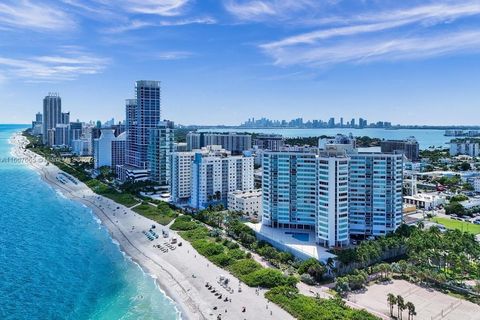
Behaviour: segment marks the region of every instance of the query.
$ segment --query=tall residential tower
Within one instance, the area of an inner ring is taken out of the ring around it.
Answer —
[[[54,143],[55,134],[54,130],[57,125],[62,123],[61,99],[58,93],[49,93],[43,100],[43,137],[42,139],[44,144],[52,146],[55,142]]]

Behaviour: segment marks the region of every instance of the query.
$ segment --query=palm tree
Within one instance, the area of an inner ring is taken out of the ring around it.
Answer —
[[[333,258],[329,257],[326,262],[326,266],[328,271],[328,274],[333,276],[334,271],[335,267],[335,262]]]
[[[413,303],[411,302],[407,302],[405,305],[405,306],[408,310],[408,320],[412,319],[413,320],[414,315],[416,315],[415,307]]]
[[[387,297],[387,301],[389,305],[390,309],[390,316],[393,317],[393,309],[397,302],[396,296],[394,295],[395,294],[389,293]]]
[[[405,310],[405,305],[403,297],[400,295],[397,296],[397,301],[398,313],[397,318],[401,320],[402,318],[403,310]]]

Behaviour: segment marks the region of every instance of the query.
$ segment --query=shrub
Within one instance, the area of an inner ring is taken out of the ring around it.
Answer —
[[[245,252],[243,250],[239,249],[230,249],[232,250],[228,250],[228,253],[231,258],[235,260],[240,260],[245,258],[246,256]]]
[[[299,294],[296,288],[285,286],[280,286],[272,289],[266,293],[266,297],[271,301],[279,305],[296,318],[300,320],[328,320],[332,319],[353,320],[373,320],[378,318],[363,310],[355,310],[347,307],[341,299],[318,299]]]
[[[189,241],[199,240],[200,239],[204,239],[208,237],[208,230],[207,228],[198,226],[196,229],[194,229],[186,231],[182,231],[181,233],[182,237]]]
[[[241,276],[249,274],[261,269],[262,267],[260,264],[255,261],[251,259],[242,259],[244,260],[239,260],[232,264],[229,268],[230,271],[234,274],[240,277]]]
[[[220,267],[225,267],[231,264],[234,260],[232,257],[225,253],[221,253],[217,255],[215,255],[210,257],[210,260],[217,265],[222,266]]]
[[[226,250],[225,249],[222,245],[217,243],[213,243],[205,239],[199,239],[201,240],[196,240],[192,242],[192,246],[201,254],[208,257],[222,253]]]
[[[309,285],[315,285],[316,283],[315,279],[309,274],[307,273],[303,273],[305,274],[301,274],[300,279],[303,282]]]
[[[171,227],[171,229],[176,230],[184,230],[182,231],[188,230],[192,230],[198,227],[198,224],[194,221],[191,220],[193,219],[189,216],[184,215],[179,217],[178,217],[174,222]]]
[[[263,268],[253,272],[243,277],[244,282],[248,285],[252,287],[258,287],[258,286],[266,288],[272,288],[281,285],[293,285],[298,281],[293,277],[289,277],[285,276],[279,271],[274,269],[268,268]]]

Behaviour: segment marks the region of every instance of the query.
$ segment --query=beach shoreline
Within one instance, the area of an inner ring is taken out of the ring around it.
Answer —
[[[291,315],[279,307],[269,302],[264,296],[265,290],[261,290],[257,293],[255,289],[242,284],[240,293],[237,289],[233,294],[227,291],[216,282],[219,276],[223,275],[231,279],[231,283],[239,283],[238,279],[226,271],[214,265],[198,253],[188,242],[183,240],[176,232],[158,224],[136,213],[128,208],[109,199],[94,193],[90,188],[78,180],[65,182],[57,178],[63,172],[40,156],[25,148],[29,141],[21,133],[17,133],[11,138],[12,154],[40,174],[42,180],[69,199],[76,201],[88,207],[107,230],[112,238],[118,243],[120,250],[155,280],[160,289],[174,302],[182,319],[217,319],[220,314],[220,319],[292,319]],[[183,245],[165,253],[153,246],[163,244],[165,239],[161,238],[152,241],[148,240],[142,232],[150,229],[152,225],[156,226],[156,233],[165,230],[169,235],[168,239],[177,238]],[[225,301],[212,294],[205,286],[206,281],[215,286],[219,293],[231,300]],[[245,306],[247,311],[242,312]]]

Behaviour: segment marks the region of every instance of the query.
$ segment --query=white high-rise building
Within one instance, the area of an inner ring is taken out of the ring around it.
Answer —
[[[308,152],[266,152],[263,156],[263,178],[262,182],[263,200],[262,224],[276,228],[315,230],[316,242],[327,247],[347,245],[351,236],[363,238],[386,235],[396,230],[402,222],[403,155],[399,153],[360,152],[356,149],[352,149],[349,143],[336,145],[328,143],[318,153]]]
[[[329,247],[347,245],[349,240],[348,225],[348,158],[344,152],[331,154],[325,152],[321,154],[296,152],[266,152],[263,157],[263,179],[262,183],[263,197],[263,213],[262,220],[263,224],[274,227],[293,229],[315,230],[316,242]]]
[[[344,246],[349,244],[349,232],[348,177],[349,170],[348,167],[349,159],[344,155],[339,155],[333,156],[326,154],[320,156],[317,160],[317,179],[318,187],[317,208],[316,231],[318,242],[324,246],[332,247],[335,246]]]
[[[173,152],[171,159],[171,200],[175,203],[179,204],[186,203],[189,201],[191,194],[191,184],[192,166],[195,152]]]
[[[349,200],[350,204],[349,213],[350,234],[366,237],[371,236],[380,236],[385,235],[394,231],[399,227],[402,221],[403,211],[402,203],[403,201],[402,193],[403,183],[403,152],[393,153],[358,152],[350,155],[349,192]]]
[[[194,208],[201,209],[206,208],[208,205],[221,203],[226,206],[229,192],[240,190],[245,191],[254,189],[254,160],[250,153],[239,156],[231,156],[229,151],[224,150],[219,146],[208,146],[203,150],[195,153],[192,168],[192,173],[190,206]]]
[[[171,156],[174,151],[174,123],[171,121],[164,121],[159,123],[157,127],[150,130],[149,134],[148,157],[149,170],[150,174],[150,179],[158,184],[168,191],[170,190],[171,168]]]
[[[116,165],[120,165],[124,163],[125,153],[125,134],[122,134],[115,138],[114,129],[101,129],[101,134],[99,138],[94,140],[93,152],[94,164],[94,168],[97,169],[104,166],[108,166],[115,169]]]

